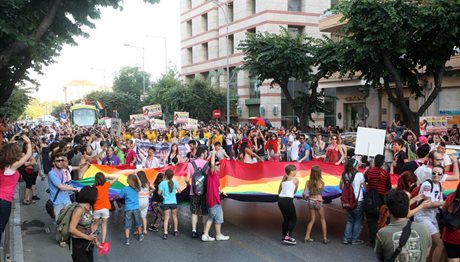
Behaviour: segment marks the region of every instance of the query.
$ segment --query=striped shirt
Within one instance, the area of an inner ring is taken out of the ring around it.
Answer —
[[[383,195],[388,191],[391,189],[391,183],[390,174],[382,168],[378,168],[374,167],[367,170],[367,171],[364,175],[369,189],[370,188],[375,187],[377,190],[378,194]]]

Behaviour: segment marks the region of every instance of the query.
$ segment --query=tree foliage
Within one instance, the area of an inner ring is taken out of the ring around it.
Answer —
[[[19,88],[13,90],[12,94],[7,101],[0,106],[0,116],[4,116],[12,121],[19,119],[21,115],[25,112],[26,108],[32,100],[27,89]]]
[[[260,83],[270,79],[272,87],[278,85],[281,89],[288,102],[294,110],[300,117],[301,128],[305,129],[309,119],[313,121],[311,114],[317,112],[324,112],[324,93],[317,90],[319,80],[324,77],[328,76],[338,69],[335,53],[330,51],[335,49],[334,43],[325,39],[314,39],[303,34],[299,34],[295,36],[291,35],[285,28],[280,34],[266,33],[248,33],[246,39],[240,43],[239,49],[245,53],[242,69],[249,71],[251,75],[256,75]],[[296,96],[289,91],[288,87],[289,81],[294,79],[301,82],[305,85],[305,89]],[[320,60],[326,50],[331,56],[324,60]],[[314,66],[319,66],[322,70],[315,70]]]
[[[94,91],[87,95],[86,94],[86,99],[94,101],[98,100],[104,105],[104,109],[100,113],[101,116],[104,116],[106,111],[108,117],[115,117],[112,110],[116,109],[118,113],[118,117],[125,121],[129,121],[129,115],[141,112],[142,105],[132,96],[126,93],[120,92]]]
[[[385,90],[390,100],[403,114],[405,120],[411,129],[418,133],[418,118],[425,112],[435,99],[441,90],[447,61],[458,52],[460,44],[460,1],[434,0],[413,0],[409,1],[399,0],[380,0],[376,1],[341,1],[333,11],[343,14],[343,19],[347,21],[340,33],[343,37],[339,44],[342,46],[341,50],[343,73],[348,72],[352,75],[358,74],[359,77],[366,80],[368,85]],[[403,90],[405,87],[409,88],[414,98],[423,96],[427,77],[432,77],[434,81],[434,88],[421,106],[416,111],[412,111],[405,103]]]
[[[60,119],[60,114],[61,112],[65,112],[66,107],[65,103],[61,103],[53,107],[52,111],[51,111],[50,115],[56,118],[56,119]]]
[[[20,83],[28,79],[28,68],[40,72],[42,67],[53,63],[65,44],[76,45],[75,37],[86,37],[90,36],[82,28],[95,28],[93,21],[100,18],[100,8],[105,7],[111,7],[117,9],[121,9],[122,0],[45,0],[41,1],[19,0],[1,0],[0,5],[0,104],[4,103],[12,93],[13,89]],[[144,2],[155,3],[159,0],[145,0]]]
[[[127,94],[140,101],[141,95],[143,92],[144,83],[143,82],[145,79],[145,88],[147,93],[150,89],[151,83],[150,78],[151,78],[150,74],[140,70],[138,67],[123,67],[118,74],[114,79],[113,84],[113,91],[116,93],[123,93]]]

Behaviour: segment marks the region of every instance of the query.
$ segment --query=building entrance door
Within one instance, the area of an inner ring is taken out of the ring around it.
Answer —
[[[366,126],[366,121],[368,113],[365,103],[347,103],[349,104],[344,104],[345,109],[344,112],[345,112],[344,119],[344,124],[345,128],[351,128],[349,127],[355,128],[359,126],[364,127]]]

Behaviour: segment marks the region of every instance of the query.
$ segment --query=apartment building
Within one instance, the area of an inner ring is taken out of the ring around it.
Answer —
[[[237,48],[240,42],[245,39],[247,32],[264,32],[279,33],[281,27],[286,28],[293,34],[304,33],[314,37],[318,37],[325,33],[320,32],[318,24],[320,15],[330,7],[331,2],[322,0],[197,0],[181,0],[181,50],[182,62],[181,75],[186,79],[202,78],[225,89],[228,81],[230,82],[231,104],[231,115],[232,121],[245,122],[249,117],[259,116],[269,119],[274,126],[288,126],[296,122],[297,118],[289,107],[279,88],[271,88],[267,82],[258,87],[255,76],[251,76],[248,72],[237,69],[242,65],[243,55]],[[294,81],[290,85],[291,91],[303,87]],[[230,79],[227,79],[227,57],[230,70]],[[322,116],[317,115],[318,120],[322,121]]]
[[[333,111],[324,116],[324,124],[349,128],[352,127],[363,126],[384,127],[391,124],[394,119],[400,119],[404,121],[403,115],[389,100],[386,92],[380,93],[371,89],[368,97],[363,93],[364,81],[356,79],[342,79],[337,77],[333,77],[328,79],[323,79],[318,86],[325,89],[326,94],[336,96],[338,99],[334,101],[330,101],[328,107]],[[450,72],[444,76],[443,83],[443,88],[436,99],[424,114],[428,116],[451,115],[460,115],[460,55],[452,57],[447,66]],[[324,13],[321,17],[319,23],[320,31],[330,33],[333,37],[344,24],[340,14]],[[406,89],[404,95],[406,104],[414,111],[421,107],[426,98],[415,99],[414,95],[410,93],[410,90]],[[434,85],[434,81],[431,77],[424,80],[425,91],[425,97],[428,97],[432,90]]]

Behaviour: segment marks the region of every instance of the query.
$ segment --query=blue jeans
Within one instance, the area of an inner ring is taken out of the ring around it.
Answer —
[[[227,145],[226,148],[226,152],[230,159],[233,159],[233,145]]]
[[[133,219],[136,227],[137,228],[138,228],[142,226],[141,216],[139,208],[135,210],[131,210],[125,211],[124,220],[124,229],[131,229],[133,221]]]
[[[361,233],[363,221],[363,203],[364,202],[360,201],[357,206],[354,210],[347,210],[347,220],[344,235],[344,240],[351,241],[355,241],[359,239]]]

